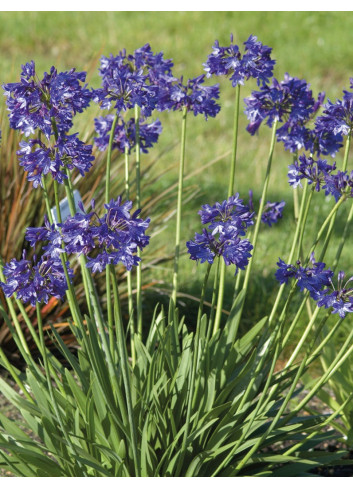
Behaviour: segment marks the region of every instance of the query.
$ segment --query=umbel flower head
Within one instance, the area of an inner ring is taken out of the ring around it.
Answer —
[[[276,62],[270,58],[272,49],[258,41],[256,36],[251,35],[244,44],[245,48],[243,55],[238,46],[233,43],[233,35],[231,35],[231,44],[226,47],[220,46],[218,40],[215,41],[212,52],[208,57],[207,62],[203,64],[208,77],[213,75],[220,76],[229,76],[233,87],[237,85],[243,85],[245,80],[252,78],[257,80],[258,85],[267,83],[273,74],[273,68]]]
[[[16,293],[18,298],[26,303],[29,302],[33,307],[38,303],[47,303],[51,295],[58,298],[63,298],[68,287],[60,258],[56,256],[44,255],[38,260],[34,257],[33,263],[26,259],[25,251],[21,260],[12,259],[9,263],[5,264],[3,271],[6,278],[6,283],[0,282],[0,284],[6,296],[9,297]],[[73,276],[73,272],[69,266],[69,261],[66,264],[68,270],[70,281]]]
[[[306,179],[309,185],[315,184],[315,190],[319,191],[326,182],[327,177],[336,169],[336,164],[334,161],[333,165],[329,165],[326,160],[320,159],[314,160],[312,156],[307,157],[305,154],[298,157],[300,158],[292,165],[289,165],[289,170],[288,174],[289,180],[289,184],[295,188],[299,186],[302,187],[301,180]]]
[[[249,122],[247,129],[250,134],[254,135],[263,121],[271,128],[275,120],[286,124],[286,131],[288,134],[288,129],[304,122],[308,120],[313,112],[317,110],[317,105],[308,84],[305,80],[301,80],[295,77],[291,77],[286,73],[283,82],[278,82],[274,77],[271,85],[261,87],[259,91],[253,91],[251,96],[244,99],[246,107],[245,112],[248,118]],[[282,138],[281,130],[278,134]]]
[[[202,113],[207,121],[207,117],[215,117],[220,110],[220,105],[215,102],[219,97],[219,85],[207,86],[204,85],[205,75],[201,75],[195,78],[189,79],[185,85],[182,77],[178,80],[161,85],[158,100],[157,109],[161,111],[168,110],[182,110],[185,106],[188,112],[193,112],[195,116]]]
[[[20,157],[20,164],[28,174],[28,180],[33,182],[35,188],[42,184],[42,177],[50,173],[52,178],[61,184],[68,178],[65,170],[78,170],[82,176],[92,167],[92,162],[95,158],[92,154],[92,146],[85,144],[77,138],[77,134],[69,135],[62,134],[58,138],[56,143],[46,145],[41,141],[37,139],[31,139],[27,141],[20,142],[21,149],[17,153]]]
[[[202,234],[196,233],[194,239],[186,243],[191,259],[197,261],[213,263],[215,257],[222,256],[227,266],[232,264],[236,265],[236,272],[246,267],[251,256],[250,252],[253,247],[248,239],[241,239],[240,236],[244,236],[248,226],[253,225],[253,213],[251,213],[248,206],[243,205],[243,201],[239,198],[239,194],[236,195],[221,203],[217,202],[214,206],[204,205],[199,212],[202,224],[209,224],[208,228],[202,229]]]
[[[135,119],[131,118],[127,123],[121,117],[115,128],[113,143],[113,149],[117,149],[124,154],[126,148],[130,152],[133,147],[135,147],[136,139],[136,132]],[[157,119],[156,121],[150,123],[139,120],[139,130],[140,150],[144,153],[148,153],[148,149],[152,147],[157,142],[162,130],[161,122]],[[113,114],[105,117],[100,117],[95,119],[95,128],[99,136],[95,138],[95,143],[100,151],[104,151],[108,147],[111,130],[114,118]]]
[[[138,265],[140,260],[136,254],[138,248],[143,249],[149,242],[149,236],[145,235],[146,230],[150,223],[150,219],[143,220],[138,217],[140,210],[138,210],[131,215],[132,201],[123,202],[120,196],[116,200],[112,199],[109,204],[105,204],[106,212],[101,219],[96,213],[93,200],[92,205],[93,209],[91,213],[86,213],[81,202],[80,207],[81,212],[67,219],[61,226],[61,232],[67,253],[83,254],[89,257],[87,267],[91,268],[93,272],[104,270],[108,264],[116,264],[121,263],[129,270]],[[88,256],[93,250],[98,252],[94,257]]]
[[[277,223],[279,219],[282,219],[283,215],[282,213],[283,209],[286,204],[285,201],[277,202],[272,202],[268,201],[265,205],[261,217],[261,221],[266,224],[271,228],[273,224]],[[251,211],[254,211],[253,196],[253,191],[249,189],[249,207]]]
[[[159,85],[168,83],[173,79],[171,69],[173,65],[172,60],[164,60],[162,52],[154,55],[148,43],[144,46],[136,50],[133,55],[127,55],[125,51],[121,52],[118,56],[101,57],[100,75],[102,79],[102,88],[95,90],[95,101],[99,103],[103,109],[115,108],[118,113],[125,111],[137,105],[141,108],[141,114],[146,117],[150,116],[158,101],[159,91]]]
[[[311,296],[317,303],[318,308],[323,306],[327,309],[332,308],[332,314],[338,313],[342,319],[346,314],[353,311],[353,288],[347,288],[347,284],[353,280],[353,276],[344,283],[345,272],[341,271],[338,274],[338,283],[337,290],[334,286],[332,279],[334,274],[330,269],[325,269],[325,263],[315,262],[313,255],[311,258],[312,267],[302,267],[298,261],[297,266],[287,265],[281,258],[277,264],[279,268],[276,273],[276,277],[281,284],[288,283],[289,278],[294,278],[298,280],[298,285],[302,291],[308,290]]]
[[[34,60],[22,66],[21,81],[17,83],[9,83],[3,85],[7,99],[7,105],[9,112],[10,127],[19,130],[27,136],[34,133],[36,129],[40,129],[49,140],[52,133],[52,119],[54,119],[59,133],[65,133],[73,126],[72,119],[75,114],[84,110],[89,104],[92,98],[92,93],[84,84],[86,76],[86,72],[77,72],[73,69],[67,72],[58,73],[53,66],[49,73],[45,73],[41,81],[36,74]]]

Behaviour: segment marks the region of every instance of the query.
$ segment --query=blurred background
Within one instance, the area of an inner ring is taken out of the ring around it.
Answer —
[[[98,72],[100,55],[116,55],[125,48],[128,53],[149,42],[154,52],[163,51],[166,58],[173,58],[175,76],[194,77],[203,73],[203,65],[211,51],[215,38],[224,46],[229,45],[231,32],[239,46],[253,33],[259,41],[273,48],[272,57],[277,61],[274,74],[280,81],[285,73],[308,80],[316,97],[323,90],[332,101],[341,96],[343,89],[349,89],[349,78],[353,76],[353,12],[58,12],[14,12],[0,14],[0,82],[5,83],[19,81],[21,64],[34,59],[39,77],[53,65],[61,72],[74,67],[88,72],[87,83],[96,89],[100,84]],[[144,169],[143,198],[150,217],[158,222],[149,247],[148,269],[144,275],[147,313],[154,305],[156,295],[160,301],[171,285],[172,261],[166,260],[173,252],[175,217],[171,212],[176,200],[175,184],[177,180],[181,118],[179,113],[155,115],[162,121],[163,131],[157,147],[141,158]],[[190,176],[185,197],[182,236],[183,242],[193,238],[195,231],[200,232],[201,226],[197,212],[202,204],[211,204],[226,198],[232,133],[234,91],[228,79],[211,79],[209,83],[220,83],[222,109],[217,118],[208,120],[190,115],[188,122],[186,154],[186,174]],[[271,229],[263,227],[257,252],[243,324],[244,330],[269,311],[278,288],[274,275],[279,256],[285,259],[290,245],[288,237],[294,230],[292,192],[287,182],[287,167],[292,161],[292,155],[276,145],[273,168],[268,197],[271,201],[287,200],[283,219]],[[0,235],[2,256],[8,261],[13,255],[18,258],[23,245],[23,232],[19,225],[40,225],[35,205],[40,209],[40,190],[33,191],[24,180],[20,191],[8,193],[14,181],[23,177],[16,163],[17,136],[9,132],[4,97],[0,103],[0,120],[3,137],[1,152],[2,179]],[[245,131],[247,120],[243,114],[240,119],[238,160],[236,174],[236,189],[247,202],[249,188],[253,189],[255,202],[260,198],[270,140],[270,129],[261,126],[259,135],[252,137]],[[197,304],[192,297],[198,296],[205,267],[189,260],[184,246],[181,261],[180,306],[192,323]],[[310,245],[315,227],[319,226],[334,203],[317,194],[314,199],[313,212],[309,219],[310,234],[304,241],[304,251]],[[94,133],[93,118],[103,114],[94,106],[77,118],[75,129],[80,132],[80,137],[91,144]],[[327,265],[333,256],[346,218],[347,207],[338,215],[338,226],[327,257]],[[95,178],[77,183],[82,195],[88,199],[94,190],[100,191]],[[352,248],[348,241],[341,263],[349,276],[353,274]],[[123,191],[122,157],[116,153],[116,190]],[[224,307],[229,311],[233,292],[233,271],[229,270],[227,280],[227,294]],[[250,95],[257,85],[251,81],[241,90],[241,98]],[[23,214],[23,224],[17,217],[33,197],[32,213]],[[97,153],[97,175],[103,180],[101,169],[105,158]],[[12,223],[5,221],[12,212]],[[61,309],[58,318],[65,315]],[[167,197],[159,198],[163,191]],[[340,162],[342,154],[335,159]]]

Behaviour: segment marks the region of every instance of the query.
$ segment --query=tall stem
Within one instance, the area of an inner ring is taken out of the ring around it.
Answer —
[[[332,217],[330,223],[323,246],[319,259],[319,262],[323,260],[327,250],[330,241],[334,226],[336,218],[336,212]],[[345,148],[345,152],[342,165],[342,172],[346,171],[347,167],[351,140],[351,131],[347,136]]]
[[[235,171],[236,165],[238,132],[239,120],[239,111],[240,89],[240,85],[237,85],[235,89],[235,108],[234,113],[233,136],[233,142],[231,162],[230,169],[230,176],[229,181],[227,198],[231,197],[234,193]],[[223,305],[224,296],[224,292],[226,272],[226,266],[223,260],[220,264],[220,275],[218,295],[216,315],[213,332],[214,335],[218,330],[220,325]]]
[[[118,112],[114,117],[113,121],[110,134],[108,147],[107,152],[106,178],[105,195],[105,202],[109,205],[110,199],[111,177],[112,146],[113,147],[115,129],[119,117]],[[111,292],[110,273],[112,265],[108,264],[106,270],[106,289],[107,307],[108,325],[111,330],[113,323],[113,312]],[[113,338],[112,334],[110,334],[110,338]]]
[[[130,331],[131,347],[132,365],[134,366],[136,361],[135,342],[134,343],[135,328],[134,307],[133,303],[132,282],[132,275],[131,271],[127,271],[127,278],[128,300]],[[129,200],[130,194],[130,189],[129,166],[129,148],[125,146],[125,194],[126,200]]]
[[[239,317],[239,322],[241,317],[244,306],[246,294],[248,287],[252,266],[255,254],[256,246],[260,227],[261,223],[261,219],[266,200],[269,182],[270,178],[271,170],[274,148],[276,140],[276,133],[278,121],[276,120],[273,125],[272,132],[269,155],[268,158],[266,173],[263,189],[258,213],[252,242],[253,246],[253,252],[252,256],[249,261],[248,265],[246,269],[242,290],[244,290],[244,298],[241,305]],[[219,315],[218,319],[216,314],[215,327],[215,332],[218,329],[220,320],[220,313],[217,306],[217,314]]]
[[[136,162],[136,204],[138,209],[141,209],[141,178],[140,155],[140,128],[139,124],[140,118],[140,109],[138,105],[135,105],[135,140]],[[136,269],[137,291],[136,295],[137,307],[137,330],[140,337],[142,337],[142,272],[141,261]],[[137,256],[140,257],[141,251],[138,247],[137,252]]]
[[[233,143],[231,163],[231,167],[229,184],[228,189],[228,198],[234,194],[235,170],[236,165],[237,147],[238,134],[239,118],[239,111],[240,89],[240,85],[238,84],[235,89],[235,107],[234,114],[233,137]]]
[[[179,170],[178,192],[177,203],[176,229],[175,242],[175,257],[174,262],[173,285],[172,300],[176,308],[176,303],[178,288],[178,277],[179,265],[180,245],[181,221],[182,202],[184,169],[185,159],[186,133],[187,107],[183,107],[182,119],[181,148]]]

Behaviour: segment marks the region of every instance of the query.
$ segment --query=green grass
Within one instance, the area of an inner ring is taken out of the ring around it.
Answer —
[[[97,71],[100,55],[116,54],[125,47],[129,53],[149,41],[154,51],[164,51],[165,56],[174,60],[176,76],[194,77],[200,74],[215,39],[224,44],[229,44],[229,34],[233,32],[236,42],[241,43],[251,34],[257,35],[260,40],[273,48],[273,55],[277,62],[275,74],[280,80],[285,72],[304,78],[311,83],[314,92],[324,91],[331,100],[340,96],[342,89],[349,87],[349,77],[353,75],[353,36],[351,12],[93,12],[16,12],[0,14],[1,25],[0,38],[0,82],[9,82],[18,80],[21,64],[34,58],[39,74],[54,64],[59,70],[74,68],[89,71],[88,82],[97,88],[100,80]],[[270,309],[277,287],[273,276],[278,256],[285,257],[288,253],[288,236],[293,230],[291,191],[287,183],[287,166],[291,161],[291,155],[278,146],[275,150],[273,169],[268,197],[271,201],[284,199],[288,201],[283,221],[271,229],[264,228],[259,242],[244,320],[245,327]],[[216,119],[206,122],[200,117],[194,118],[191,114],[188,121],[186,174],[196,170],[206,163],[230,150],[232,129],[234,92],[228,80],[220,80],[222,111]],[[259,136],[252,137],[245,131],[246,119],[243,114],[240,119],[240,133],[236,184],[241,196],[246,199],[249,187],[253,189],[255,197],[260,196],[271,132],[265,127],[261,128]],[[200,193],[183,206],[184,216],[182,238],[184,242],[201,229],[197,213],[202,203],[213,203],[226,197],[229,157],[225,157],[189,181]],[[181,260],[181,290],[187,294],[198,295],[205,267],[191,263],[185,254]],[[178,113],[160,115],[164,129],[158,149],[166,148],[178,142],[182,119]],[[174,219],[170,219],[166,231],[151,239],[151,246],[164,246],[167,252],[173,252]],[[317,214],[310,216],[308,230],[320,226],[320,218],[331,205],[321,196],[314,196]],[[179,148],[176,146],[161,156],[153,171],[158,172],[178,162]],[[177,168],[146,190],[145,196],[162,191],[177,180]],[[157,268],[146,279],[156,278],[164,282],[161,287],[168,287],[171,282],[171,265],[165,265],[168,270]],[[99,113],[96,107],[78,118],[77,129],[85,128],[85,135],[92,122],[91,115]],[[229,309],[233,288],[232,271],[227,278],[225,307]],[[348,274],[353,267],[348,246],[341,262]],[[241,98],[248,95],[257,85],[250,83],[242,90]],[[146,165],[158,154],[155,150],[141,160]],[[336,253],[333,245],[328,252],[328,261]],[[191,303],[185,299],[185,312],[190,311]],[[337,242],[341,228],[339,227],[333,242]],[[157,204],[154,212],[162,212],[162,208]],[[308,237],[305,245],[311,246]]]

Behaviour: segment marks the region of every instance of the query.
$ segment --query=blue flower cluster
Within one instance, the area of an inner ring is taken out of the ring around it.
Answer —
[[[132,118],[128,122],[124,122],[124,113],[136,105],[141,108],[140,133],[140,145],[141,151],[145,152],[157,141],[162,129],[160,121],[149,123],[145,119],[150,117],[153,111],[180,110],[185,107],[195,115],[202,114],[207,118],[216,116],[221,107],[214,101],[219,98],[219,90],[218,85],[210,86],[204,86],[205,75],[194,78],[183,84],[183,78],[178,79],[173,76],[172,71],[173,64],[171,60],[164,60],[162,52],[154,54],[147,43],[145,46],[134,51],[133,55],[127,55],[125,51],[116,56],[102,57],[101,62],[100,73],[102,80],[102,87],[94,91],[94,100],[99,103],[102,109],[114,109],[119,117],[114,136],[114,146],[123,152],[126,146],[131,150],[135,145],[135,122]],[[99,150],[104,150],[107,146],[114,116],[110,115],[95,119],[95,125],[98,135],[95,140]]]
[[[126,148],[130,151],[135,145],[136,133],[135,120],[133,117],[126,123],[121,117],[116,126],[113,141],[113,149],[117,149],[124,154]],[[148,153],[148,149],[152,147],[157,142],[162,130],[161,122],[157,119],[156,121],[150,123],[139,121],[139,128],[140,148],[143,153]],[[98,135],[95,139],[95,144],[100,151],[104,151],[108,147],[110,134],[114,118],[111,114],[104,117],[95,118],[95,128]]]
[[[311,258],[312,267],[302,267],[298,261],[296,266],[284,263],[280,258],[278,264],[278,269],[275,274],[277,280],[282,284],[287,284],[289,279],[293,278],[297,280],[297,284],[302,292],[306,289],[317,303],[318,307],[332,308],[332,314],[337,313],[344,319],[346,313],[353,312],[353,288],[347,288],[347,285],[353,278],[352,276],[344,285],[343,280],[345,276],[344,272],[340,271],[338,275],[338,286],[336,290],[332,280],[334,273],[329,269],[325,269],[325,263],[319,262],[315,262],[314,255]]]
[[[273,74],[273,68],[276,62],[270,58],[272,49],[258,41],[256,37],[252,35],[243,43],[245,47],[244,54],[241,54],[239,47],[233,43],[233,35],[231,35],[231,44],[226,47],[220,46],[218,40],[215,41],[212,52],[208,57],[207,61],[204,65],[208,78],[213,75],[220,76],[230,76],[233,88],[237,85],[243,85],[245,80],[252,78],[257,80],[258,85],[267,83]]]
[[[329,154],[333,155],[343,146],[343,136],[351,133],[353,128],[353,92],[343,91],[343,96],[342,100],[337,100],[335,104],[329,100],[324,106],[323,114],[316,119],[315,126],[315,131],[318,140],[316,144],[320,147],[316,150],[321,152],[324,154]],[[328,145],[327,140],[331,143]]]
[[[149,236],[144,234],[150,223],[150,219],[143,220],[138,217],[140,209],[131,215],[132,201],[123,202],[120,196],[116,200],[112,199],[109,204],[105,204],[106,212],[101,219],[96,213],[92,202],[93,208],[92,212],[86,214],[81,203],[79,213],[67,219],[61,226],[62,238],[65,244],[65,249],[68,253],[83,254],[88,256],[87,268],[91,268],[93,272],[104,270],[108,264],[115,264],[122,263],[129,270],[139,264],[140,259],[136,254],[138,248],[143,249],[149,242]],[[87,255],[95,249],[99,251],[93,258]]]
[[[54,117],[59,132],[65,133],[73,126],[72,119],[75,114],[81,112],[90,104],[92,97],[91,91],[81,84],[85,81],[86,72],[77,72],[73,69],[67,72],[58,73],[53,66],[49,73],[44,73],[44,78],[40,81],[35,71],[35,63],[32,61],[22,66],[21,81],[17,83],[9,83],[3,85],[7,99],[7,103],[11,128],[19,130],[27,136],[34,134],[36,129],[40,129],[45,135],[49,139],[52,134],[52,121]]]
[[[277,202],[271,202],[269,201],[265,204],[261,218],[261,221],[266,224],[270,227],[283,217],[283,213],[282,212],[285,205],[285,201]],[[255,211],[253,200],[253,191],[249,189],[249,207],[251,211]]]
[[[13,259],[8,263],[4,265],[3,272],[7,280],[7,283],[0,282],[6,297],[10,297],[16,292],[17,298],[26,303],[29,302],[33,307],[38,302],[48,303],[49,297],[52,296],[59,298],[63,298],[68,287],[60,258],[46,254],[41,257],[37,262],[36,256],[33,263],[26,259],[26,255],[24,252],[22,260]],[[66,265],[68,270],[70,281],[74,274],[67,261]]]
[[[204,115],[205,119],[216,116],[220,110],[220,106],[214,101],[219,98],[219,86],[218,84],[211,86],[204,86],[205,75],[201,75],[193,79],[189,79],[187,83],[183,85],[183,79],[181,76],[180,80],[176,80],[172,83],[164,84],[161,89],[159,101],[157,106],[158,110],[174,110],[172,111],[181,110],[186,107],[188,112],[193,112],[196,117],[199,114]]]
[[[29,302],[34,306],[36,302],[48,302],[48,296],[63,297],[67,289],[67,285],[60,255],[62,253],[84,255],[88,257],[87,267],[91,268],[93,272],[104,270],[108,264],[116,264],[121,263],[129,270],[138,265],[141,259],[136,255],[138,248],[143,249],[149,242],[149,237],[144,233],[149,225],[150,219],[143,220],[138,218],[139,210],[131,215],[132,201],[122,202],[122,198],[118,198],[105,205],[106,212],[101,219],[96,213],[94,201],[92,201],[92,212],[86,214],[81,201],[79,205],[80,211],[75,216],[67,218],[65,222],[55,227],[45,217],[45,225],[37,228],[28,227],[25,237],[33,248],[40,244],[43,252],[42,256],[38,262],[34,257],[34,264],[25,259],[25,253],[22,260],[18,261],[14,259],[4,266],[4,274],[7,279],[6,283],[0,283],[7,297],[11,296],[16,292],[18,297],[25,302]],[[70,280],[74,274],[67,263]],[[92,257],[88,255],[95,250],[99,252]]]
[[[253,247],[248,239],[241,239],[240,236],[244,236],[247,228],[253,224],[253,215],[248,206],[244,205],[238,194],[221,203],[217,203],[212,206],[204,204],[199,212],[202,224],[208,224],[210,225],[202,230],[202,234],[196,233],[194,239],[186,243],[190,256],[191,260],[200,260],[202,263],[206,261],[213,263],[215,257],[222,256],[226,265],[235,264],[237,273],[239,268],[244,269],[247,265],[251,256],[250,252]]]
[[[21,142],[21,150],[17,153],[20,157],[20,163],[28,173],[28,180],[33,182],[33,187],[39,187],[42,177],[50,173],[57,182],[62,183],[67,176],[65,171],[76,169],[83,175],[91,168],[93,159],[91,145],[86,145],[78,139],[77,134],[68,135],[67,132],[73,127],[73,116],[87,108],[92,99],[92,92],[83,83],[86,77],[86,72],[77,72],[73,69],[67,72],[58,73],[56,69],[52,67],[49,74],[45,72],[43,79],[39,80],[35,70],[35,65],[33,61],[22,66],[21,81],[18,83],[10,83],[3,86],[7,100],[11,128],[21,131],[27,137],[39,130],[46,138],[46,144],[39,138]]]
[[[266,120],[266,124],[271,128],[275,120],[284,123],[278,134],[280,140],[284,140],[288,148],[301,144],[298,139],[299,131],[298,126],[301,127],[311,116],[318,109],[318,104],[313,97],[312,93],[306,81],[290,76],[286,73],[283,82],[278,82],[274,77],[270,85],[265,85],[258,91],[253,91],[251,96],[244,99],[246,110],[245,112],[250,122],[247,129],[253,136],[259,128],[262,122]],[[292,139],[289,137],[292,133]]]
[[[301,181],[303,178],[307,179],[309,184],[314,184],[316,192],[323,188],[326,195],[333,195],[337,203],[343,194],[349,197],[353,197],[353,173],[338,171],[334,175],[333,171],[336,170],[336,164],[331,165],[327,164],[327,161],[321,159],[315,160],[311,157],[307,157],[306,155],[301,155],[297,161],[295,161],[293,165],[289,165],[289,170],[288,174],[289,180],[289,184],[295,188],[298,186],[302,186]]]
[[[83,175],[92,167],[92,162],[95,158],[92,154],[92,146],[85,144],[77,138],[77,134],[69,135],[64,134],[59,136],[57,142],[48,146],[38,139],[31,139],[20,142],[21,149],[17,153],[20,157],[20,164],[28,174],[28,180],[33,182],[35,188],[41,184],[41,177],[50,173],[53,179],[62,184],[67,177],[65,169],[71,170],[76,169]]]

